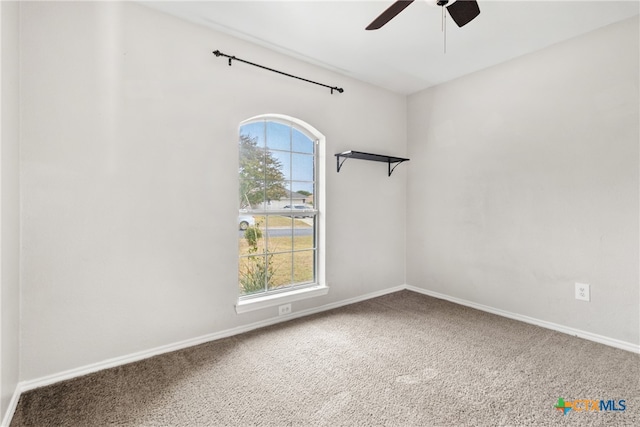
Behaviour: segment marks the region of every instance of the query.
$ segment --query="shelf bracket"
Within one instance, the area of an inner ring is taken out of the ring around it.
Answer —
[[[337,172],[339,173],[342,166],[345,161],[346,161],[347,157],[344,157],[342,161],[340,161],[340,156],[336,155],[337,167]]]
[[[396,162],[392,169],[392,166],[391,168],[392,163],[390,160],[388,163],[388,176],[390,177],[395,168],[403,162],[409,160],[407,159],[408,160],[403,160]]]

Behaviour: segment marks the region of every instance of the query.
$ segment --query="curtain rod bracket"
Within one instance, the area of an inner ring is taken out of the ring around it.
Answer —
[[[336,91],[339,93],[343,93],[345,89],[334,86],[327,85],[303,78],[280,71],[264,66],[241,59],[234,56],[227,55],[223,53],[218,50],[213,51],[213,53],[216,57],[222,56],[228,58],[228,65],[231,66],[233,60],[239,61],[250,65],[270,71],[293,78],[301,80],[310,83],[329,88],[332,95]]]

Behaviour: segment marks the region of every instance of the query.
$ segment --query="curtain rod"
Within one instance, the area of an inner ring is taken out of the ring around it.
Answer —
[[[217,57],[222,56],[228,58],[228,65],[231,66],[232,64],[232,60],[240,61],[241,62],[286,76],[328,88],[331,90],[331,95],[335,91],[343,93],[345,89],[327,85],[303,78],[280,71],[270,68],[238,58],[234,56],[227,55],[223,53],[218,50],[212,52]]]

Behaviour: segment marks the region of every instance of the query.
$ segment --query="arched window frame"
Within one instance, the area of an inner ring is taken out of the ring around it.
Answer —
[[[240,283],[244,258],[246,254],[239,253],[238,285],[239,295],[235,310],[239,313],[280,305],[299,300],[327,294],[328,288],[325,279],[325,233],[326,203],[325,166],[326,162],[325,151],[326,143],[324,135],[312,126],[302,120],[289,116],[277,114],[266,114],[247,119],[240,123],[238,132],[239,138],[244,126],[259,123],[267,123],[271,122],[287,126],[300,132],[315,143],[314,161],[315,165],[313,200],[313,212],[304,210],[287,210],[264,203],[260,206],[252,206],[248,209],[241,202],[239,196],[239,215],[253,215],[266,218],[287,214],[294,218],[309,215],[315,217],[313,229],[315,257],[314,270],[314,280],[303,283],[295,283],[281,288],[271,289],[267,287],[262,291],[249,294],[243,294]],[[240,156],[241,144],[237,144]],[[240,231],[240,240],[245,236]],[[238,187],[242,184],[239,176]]]

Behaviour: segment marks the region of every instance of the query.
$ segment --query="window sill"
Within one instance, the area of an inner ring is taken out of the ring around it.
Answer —
[[[317,285],[315,286],[309,287],[271,295],[242,300],[239,299],[235,307],[237,314],[253,311],[296,301],[328,294],[329,287],[325,285]]]

